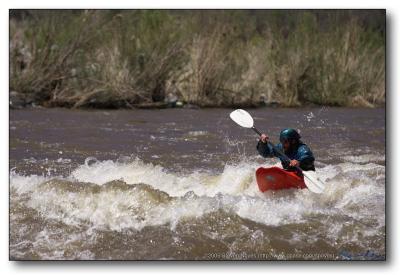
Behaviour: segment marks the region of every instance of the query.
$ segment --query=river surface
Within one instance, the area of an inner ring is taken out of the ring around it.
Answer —
[[[311,147],[316,157],[316,169],[326,185],[325,194],[314,194],[304,188],[262,193],[258,190],[255,180],[255,170],[261,166],[279,166],[277,159],[263,159],[255,149],[257,138],[252,131],[235,125],[229,118],[230,109],[102,110],[87,111],[59,109],[10,110],[10,258],[19,260],[36,259],[120,259],[137,260],[143,259],[256,260],[380,260],[386,258],[385,239],[385,109],[321,108],[296,109],[266,108],[249,110],[254,117],[256,126],[276,141],[282,128],[290,127],[299,129],[305,143]]]

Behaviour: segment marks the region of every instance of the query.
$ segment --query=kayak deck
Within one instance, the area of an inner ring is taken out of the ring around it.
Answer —
[[[303,176],[299,176],[296,172],[287,171],[278,167],[273,167],[267,168],[259,167],[256,172],[256,178],[258,186],[260,191],[263,192],[270,190],[278,190],[294,188],[301,189],[306,188]]]

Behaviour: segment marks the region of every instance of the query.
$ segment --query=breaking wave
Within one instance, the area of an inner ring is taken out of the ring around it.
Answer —
[[[33,175],[26,176],[11,172],[11,190],[13,199],[20,198],[24,205],[39,212],[42,217],[57,220],[68,225],[90,224],[92,227],[113,230],[122,230],[129,228],[140,230],[147,226],[168,225],[173,229],[180,220],[187,218],[198,218],[206,214],[221,210],[264,225],[273,226],[306,222],[312,215],[324,215],[328,217],[345,215],[361,221],[372,220],[379,228],[385,225],[384,198],[385,166],[373,163],[361,164],[358,157],[352,162],[345,162],[338,165],[328,165],[319,169],[320,176],[326,183],[326,192],[321,195],[311,193],[307,189],[260,193],[255,183],[254,172],[259,165],[248,161],[232,165],[226,165],[222,173],[214,174],[203,172],[193,172],[189,174],[179,174],[166,171],[163,167],[143,162],[138,159],[129,162],[99,161],[93,158],[88,158],[85,163],[73,171],[66,177],[39,176]],[[332,224],[333,228],[341,224]]]

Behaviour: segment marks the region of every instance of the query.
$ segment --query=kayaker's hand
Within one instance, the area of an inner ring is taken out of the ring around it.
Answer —
[[[260,138],[261,142],[266,143],[268,142],[269,138],[266,134],[261,134]]]
[[[300,163],[298,162],[300,161],[295,160],[291,160],[289,165],[293,167],[298,167]]]

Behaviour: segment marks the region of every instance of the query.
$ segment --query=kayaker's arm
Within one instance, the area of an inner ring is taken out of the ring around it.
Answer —
[[[269,144],[265,143],[260,140],[257,145],[257,150],[261,156],[265,158],[269,157],[273,157],[272,152],[272,148],[270,148]]]
[[[275,152],[273,148],[269,143],[265,143],[260,140],[257,145],[257,150],[262,157],[266,158],[279,157],[279,155]]]

